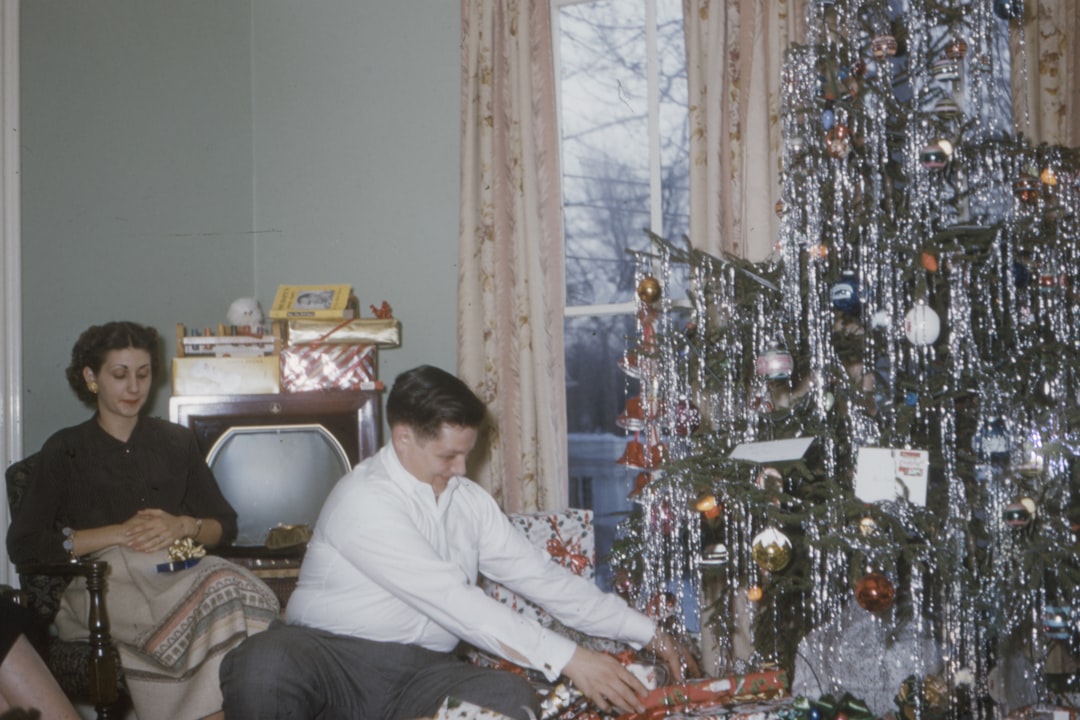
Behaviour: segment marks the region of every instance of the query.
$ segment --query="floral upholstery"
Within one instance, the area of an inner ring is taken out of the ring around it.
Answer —
[[[593,514],[591,510],[581,509],[568,509],[563,511],[513,514],[509,515],[511,522],[519,528],[533,544],[544,549],[553,559],[586,578],[592,579],[595,575],[595,536],[592,522]],[[522,614],[548,627],[552,627],[554,620],[549,614],[538,606],[497,583],[481,578],[480,585],[488,594]]]

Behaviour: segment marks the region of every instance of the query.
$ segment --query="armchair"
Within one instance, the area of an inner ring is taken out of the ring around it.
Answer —
[[[64,590],[74,577],[85,576],[89,598],[89,641],[61,641],[50,632],[44,646],[39,649],[47,665],[67,695],[75,702],[93,705],[99,720],[122,717],[129,699],[120,668],[117,649],[110,636],[109,618],[104,600],[109,566],[103,561],[81,560],[63,563],[17,565],[22,593],[27,607],[35,611],[45,625],[51,625],[57,613]],[[6,488],[10,510],[13,517],[17,515],[25,492],[32,480],[32,471],[38,455],[33,454],[9,466],[5,474]]]

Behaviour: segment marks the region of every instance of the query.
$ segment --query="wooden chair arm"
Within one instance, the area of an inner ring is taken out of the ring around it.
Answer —
[[[109,618],[104,600],[109,566],[108,562],[83,559],[62,563],[29,563],[16,566],[16,572],[21,575],[79,576],[85,577],[89,601],[88,626],[91,650],[88,683],[101,717],[101,706],[114,704],[118,699],[117,681],[118,671],[112,647]]]

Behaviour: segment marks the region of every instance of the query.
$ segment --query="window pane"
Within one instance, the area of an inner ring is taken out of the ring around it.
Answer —
[[[559,7],[557,44],[559,61],[567,307],[617,305],[592,316],[569,310],[565,327],[571,504],[595,510],[597,558],[601,560],[611,549],[617,524],[633,506],[627,498],[639,471],[617,464],[631,438],[615,421],[625,410],[627,398],[638,394],[637,381],[618,369],[637,329],[633,309],[639,262],[629,251],[650,251],[647,228],[676,241],[688,232],[688,120],[685,51],[680,0],[655,0],[656,28],[646,29],[650,11],[646,0],[592,0],[563,4]],[[600,563],[596,572],[600,586],[610,587],[610,572]],[[675,301],[686,293],[665,289]]]
[[[644,249],[649,245],[642,229],[649,226],[649,159],[644,2],[599,0],[563,7],[559,19],[560,33],[563,182],[567,289],[567,305],[590,305],[630,301],[634,283],[634,268],[626,248]]]

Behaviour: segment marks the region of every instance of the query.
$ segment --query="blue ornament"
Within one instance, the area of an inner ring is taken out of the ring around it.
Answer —
[[[1043,611],[1043,628],[1045,636],[1049,639],[1058,640],[1068,640],[1070,636],[1070,614],[1068,609],[1064,607],[1054,606],[1046,606]]]
[[[859,314],[861,306],[858,278],[853,271],[844,271],[840,280],[831,287],[830,294],[830,299],[833,307],[838,310],[850,314]]]
[[[835,113],[831,108],[826,108],[822,113],[821,120],[823,128],[827,131],[833,127],[835,123]]]

